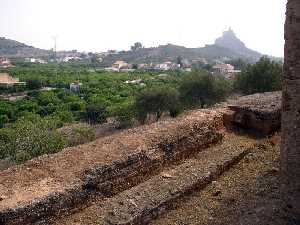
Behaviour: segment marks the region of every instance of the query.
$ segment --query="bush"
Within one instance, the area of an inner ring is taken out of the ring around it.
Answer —
[[[139,121],[143,123],[148,118],[146,117],[150,114],[155,114],[157,120],[160,118],[163,112],[173,112],[172,115],[174,116],[178,113],[173,113],[176,111],[175,108],[179,107],[180,103],[179,99],[179,95],[178,91],[172,88],[166,87],[156,87],[158,88],[147,89],[139,93],[136,97],[134,107],[137,113],[137,117]]]
[[[12,127],[1,129],[0,134],[1,137],[0,142],[0,158],[8,158],[18,163],[20,163],[30,159],[44,154],[48,154],[55,153],[66,147],[66,142],[63,137],[56,132],[55,124],[48,120],[35,118],[34,121],[26,120],[20,120],[15,123]]]
[[[37,79],[30,79],[26,81],[26,82],[28,89],[32,90],[39,89],[43,86],[41,81]]]
[[[118,124],[118,128],[122,129],[126,128],[131,127],[134,123],[135,114],[133,106],[129,105],[130,106],[120,106],[116,111],[114,115]]]
[[[203,71],[197,71],[189,75],[184,78],[179,88],[180,98],[183,104],[187,108],[191,108],[200,106],[202,108],[205,106],[211,105],[226,98],[231,89],[229,81],[225,80],[224,78],[218,77],[213,76],[207,72]]]
[[[276,91],[281,89],[281,87],[282,65],[273,61],[266,57],[262,57],[256,64],[252,65],[248,65],[236,79],[234,84],[235,88],[241,91],[246,94],[261,93],[263,92]]]
[[[90,124],[102,123],[106,121],[107,116],[107,112],[105,107],[101,105],[97,104],[91,104],[86,107],[85,116],[86,121]]]
[[[76,124],[74,125],[67,126],[59,129],[59,133],[67,140],[68,146],[74,146],[86,143],[92,141],[96,138],[95,130],[90,126],[87,124]]]

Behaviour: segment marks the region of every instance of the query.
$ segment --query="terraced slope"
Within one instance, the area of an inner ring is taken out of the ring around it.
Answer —
[[[207,146],[221,140],[222,136],[222,114],[212,110],[195,111],[177,119],[164,121],[158,123],[129,130],[77,147],[67,149],[57,154],[42,157],[28,162],[23,165],[0,172],[0,194],[1,198],[0,205],[0,224],[23,224],[30,223],[47,216],[54,215],[73,208],[78,205],[84,205],[94,192],[104,196],[111,195],[121,189],[137,177],[159,169],[175,160],[179,160],[192,152],[201,151]]]
[[[226,133],[223,140],[222,144],[210,147],[203,151],[198,153],[176,165],[167,167],[157,175],[117,195],[104,199],[99,199],[95,198],[88,207],[79,209],[71,213],[67,216],[42,221],[37,224],[73,225],[120,224],[145,224],[166,211],[171,203],[194,191],[204,187],[219,176],[223,172],[227,170],[235,163],[236,163],[248,153],[253,145],[256,141],[248,137],[238,136],[232,133]]]
[[[217,182],[225,179],[224,185],[233,190],[239,189],[246,189],[243,194],[247,196],[248,181],[251,188],[256,191],[255,181],[261,172],[273,165],[272,173],[278,170],[272,157],[276,152],[279,141],[274,140],[253,138],[234,129],[234,133],[227,127],[227,123],[235,125],[240,109],[223,107],[207,110],[192,111],[176,119],[170,119],[150,125],[135,128],[76,147],[70,148],[56,154],[35,159],[20,166],[13,167],[0,173],[0,225],[30,224],[43,225],[47,224],[64,225],[99,225],[156,224],[227,224],[231,221],[224,222],[228,216],[232,218],[233,224],[240,224],[233,213],[212,205],[211,198],[218,197],[228,190],[220,187],[212,192],[210,196],[202,195],[190,202],[190,206],[180,202],[199,192],[208,193],[207,188],[214,186]],[[277,113],[280,101],[273,101],[270,113]],[[265,108],[256,108],[254,118],[261,114]],[[238,200],[243,207],[247,208],[242,195],[239,195]],[[269,142],[271,151],[265,151],[263,141]],[[256,224],[256,217],[252,217],[249,221],[241,224]],[[257,100],[250,101],[250,109],[256,106]],[[225,205],[232,206],[232,197]],[[277,200],[269,199],[277,206]],[[263,198],[270,196],[264,192]],[[255,202],[261,200],[254,196]],[[251,161],[254,154],[258,157]],[[280,117],[274,117],[275,123]],[[250,189],[249,197],[253,197]],[[267,184],[270,188],[274,184]],[[253,215],[259,215],[258,211]],[[225,214],[224,218],[219,215]]]

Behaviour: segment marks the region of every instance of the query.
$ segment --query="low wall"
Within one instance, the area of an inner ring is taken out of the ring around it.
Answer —
[[[20,166],[13,167],[0,173],[0,224],[29,224],[42,218],[62,213],[75,207],[84,205],[92,195],[96,193],[105,196],[113,195],[126,184],[138,176],[152,172],[159,169],[175,160],[178,160],[221,140],[222,136],[223,123],[222,114],[213,110],[201,110],[192,112],[179,118],[163,121],[153,124],[132,129],[76,147],[66,149],[59,153],[34,159]]]

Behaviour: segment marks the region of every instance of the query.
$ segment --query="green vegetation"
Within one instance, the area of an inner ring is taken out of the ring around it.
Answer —
[[[95,134],[90,125],[71,130],[72,135],[66,135],[57,131],[64,128],[64,124],[72,124],[81,122],[91,124],[103,123],[108,118],[113,117],[117,122],[117,128],[126,128],[136,124],[146,122],[148,118],[160,119],[162,115],[168,115],[172,117],[178,116],[182,110],[207,107],[223,100],[232,92],[233,87],[246,93],[280,90],[281,65],[263,57],[259,62],[253,65],[244,66],[241,61],[235,62],[244,67],[242,74],[238,76],[234,83],[218,76],[213,76],[205,69],[197,69],[189,73],[178,71],[169,72],[161,75],[157,72],[146,72],[138,71],[126,73],[118,73],[90,70],[89,64],[74,63],[41,65],[33,64],[18,64],[8,72],[28,84],[23,91],[26,97],[13,101],[0,99],[0,159],[7,158],[17,162],[21,162],[43,154],[55,153],[67,146],[72,146],[90,141],[95,138]],[[83,83],[79,93],[69,92],[69,84],[77,80]],[[45,91],[39,88],[47,86],[53,88]],[[136,81],[131,83],[125,81]]]
[[[253,65],[249,65],[243,69],[241,75],[236,78],[235,84],[235,88],[241,91],[246,94],[258,93],[263,92],[282,90],[281,88],[282,64],[272,61],[266,57],[262,57],[257,63]]]
[[[57,152],[66,147],[66,143],[62,136],[58,134],[56,130],[57,126],[53,120],[42,119],[38,117],[30,117],[32,118],[22,119],[19,120],[11,126],[0,130],[0,158],[7,158],[16,162],[22,162],[30,159],[44,154],[48,154]]]
[[[208,72],[204,71],[195,71],[188,75],[183,79],[182,83],[179,88],[181,100],[186,109],[187,108],[202,107],[209,106],[217,102],[225,99],[231,90],[231,83],[223,78],[221,77],[217,77],[211,76]]]
[[[166,87],[162,88],[163,87],[156,87],[158,88],[147,89],[139,93],[136,98],[134,106],[137,112],[137,116],[138,120],[144,123],[150,114],[154,114],[156,118],[158,121],[164,112],[168,112],[173,115],[176,116],[176,111],[179,107],[180,102],[179,101],[179,94],[176,89]]]

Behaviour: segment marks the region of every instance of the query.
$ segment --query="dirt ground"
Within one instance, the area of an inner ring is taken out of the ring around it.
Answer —
[[[152,221],[151,225],[210,225],[255,225],[293,225],[300,224],[300,221],[288,215],[281,205],[279,187],[280,183],[279,174],[279,152],[280,136],[277,134],[270,138],[260,140],[246,157],[236,165],[204,189],[193,193],[174,203],[168,212],[162,215],[154,221]]]
[[[257,140],[244,136],[238,136],[232,133],[226,133],[222,143],[210,147],[204,151],[202,151],[179,163],[163,169],[159,174],[167,174],[169,175],[175,172],[177,175],[172,176],[176,185],[170,180],[165,180],[159,175],[152,177],[147,181],[140,180],[141,184],[137,188],[133,188],[120,194],[119,196],[114,196],[110,199],[93,199],[89,207],[76,210],[72,213],[59,218],[55,218],[38,223],[39,225],[43,224],[68,225],[94,225],[103,224],[105,214],[105,208],[115,209],[112,204],[115,202],[119,203],[124,200],[125,202],[129,195],[132,195],[133,200],[135,195],[137,193],[136,197],[140,196],[143,207],[139,208],[141,210],[145,210],[153,204],[157,196],[165,196],[160,199],[167,198],[168,194],[163,192],[172,192],[182,184],[189,186],[189,183],[193,178],[197,172],[186,174],[186,178],[193,174],[188,182],[185,178],[180,178],[179,174],[184,174],[192,168],[191,171],[196,170],[200,173],[199,175],[205,171],[204,167],[213,167],[214,164],[218,165],[222,164],[223,157],[227,158],[231,158],[230,154],[234,155],[238,152],[243,152],[255,143]],[[124,206],[125,211],[128,210]],[[187,164],[191,167],[186,167]],[[128,205],[125,203],[121,205]],[[141,197],[141,196],[145,196],[145,198]]]

